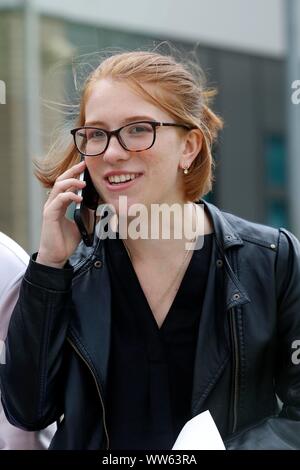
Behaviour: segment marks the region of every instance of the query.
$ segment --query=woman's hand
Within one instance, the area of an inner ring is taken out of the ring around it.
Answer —
[[[58,268],[62,268],[79,243],[80,239],[80,234],[75,222],[68,219],[65,214],[68,207],[72,202],[81,203],[82,197],[73,192],[85,187],[86,182],[77,179],[80,173],[85,170],[86,165],[84,161],[70,168],[58,177],[44,206],[42,227],[40,245],[36,261],[45,265]]]

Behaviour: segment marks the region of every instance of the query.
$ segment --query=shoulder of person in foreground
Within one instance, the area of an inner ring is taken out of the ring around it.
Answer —
[[[20,285],[29,261],[29,256],[18,244],[6,235],[0,232],[0,356],[0,364],[5,363],[5,355],[4,344],[11,315],[18,298]],[[4,414],[3,408],[0,403],[0,450],[15,450],[22,449],[26,450],[37,449],[44,449],[48,447],[52,436],[55,430],[55,425],[44,430],[38,433],[24,431],[13,426],[8,422]]]
[[[5,339],[10,318],[10,317],[18,297],[20,283],[29,261],[29,256],[16,242],[1,232],[0,233],[0,314],[0,339]]]

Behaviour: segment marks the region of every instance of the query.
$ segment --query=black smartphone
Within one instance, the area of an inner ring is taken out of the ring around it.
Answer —
[[[88,169],[86,168],[84,172],[81,173],[79,179],[86,181],[86,186],[82,189],[81,189],[76,193],[82,196],[82,201],[76,204],[73,217],[76,224],[80,232],[82,239],[86,246],[92,246],[94,237],[95,226],[96,222],[96,211],[98,204],[99,196],[92,182]]]

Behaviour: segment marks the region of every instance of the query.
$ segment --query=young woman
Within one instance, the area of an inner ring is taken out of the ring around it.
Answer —
[[[6,364],[1,371],[3,402],[8,418],[13,424],[31,430],[40,429],[55,421],[60,422],[50,449],[170,449],[186,420],[209,409],[228,449],[281,449],[300,448],[300,367],[297,354],[297,342],[300,338],[300,282],[299,243],[290,233],[255,224],[221,212],[213,205],[198,201],[211,188],[212,170],[211,148],[222,123],[208,106],[209,94],[187,67],[170,57],[150,52],[132,52],[115,55],[103,61],[85,82],[76,129],[72,130],[74,143],[58,162],[50,161],[38,173],[40,180],[52,190],[45,205],[40,247],[37,255],[33,255],[23,281],[19,300],[10,325],[6,348]],[[86,186],[79,176],[87,168],[100,201],[115,207],[119,222],[131,224],[130,209],[139,203],[146,209],[143,224],[152,224],[151,211],[156,204],[186,208],[184,224],[198,228],[194,242],[202,237],[203,249],[187,250],[188,236],[175,237],[177,225],[169,219],[170,237],[163,237],[161,226],[156,237],[121,237],[119,231],[114,239],[95,236],[93,247],[87,248],[81,243],[77,225],[64,215],[71,202],[81,203],[80,190]],[[121,195],[126,198],[126,210],[119,204]]]

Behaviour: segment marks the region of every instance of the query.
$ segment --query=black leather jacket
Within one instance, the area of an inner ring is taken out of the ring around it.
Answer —
[[[195,362],[191,417],[209,408],[228,449],[300,449],[300,366],[294,341],[300,339],[300,244],[291,233],[251,223],[229,214],[221,213],[214,205],[206,204],[213,223],[215,238],[200,324]],[[110,284],[103,245],[99,240],[92,249],[82,248],[76,252],[71,264],[61,270],[44,266],[31,261],[22,284],[20,296],[12,318],[6,343],[6,365],[1,366],[2,400],[7,417],[11,423],[28,430],[40,430],[54,421],[61,421],[50,448],[55,449],[92,449],[109,448],[109,437],[107,432],[105,414],[105,393],[110,344]]]

